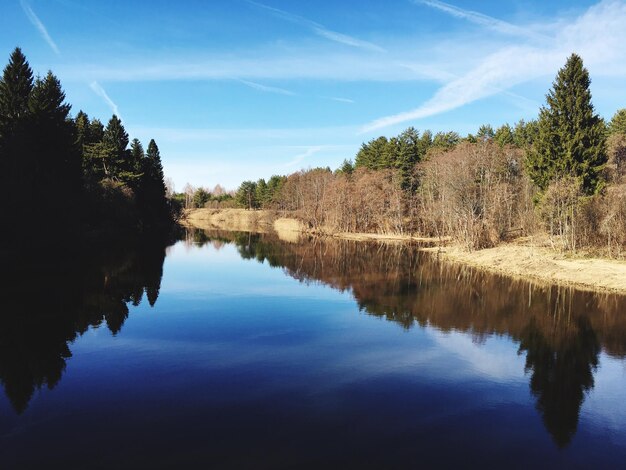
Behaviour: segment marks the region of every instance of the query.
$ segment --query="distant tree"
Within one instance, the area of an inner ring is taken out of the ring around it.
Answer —
[[[169,211],[167,205],[166,193],[167,191],[159,148],[153,138],[148,145],[145,157],[141,161],[141,182],[140,184],[142,196],[150,208],[149,213],[155,223],[169,223]]]
[[[89,125],[89,133],[88,131],[89,139],[89,143],[94,143],[103,141],[104,137],[104,126],[101,121],[97,119],[92,119]]]
[[[241,206],[249,210],[257,208],[256,191],[256,183],[252,181],[243,181],[237,191],[235,198],[237,203]]]
[[[80,110],[74,119],[74,123],[76,135],[76,145],[82,155],[84,145],[90,143],[89,130],[90,123],[88,115],[84,111]]]
[[[399,173],[400,177],[400,185],[403,190],[415,189],[415,182],[413,176],[415,165],[420,162],[425,155],[427,148],[425,148],[424,143],[420,138],[419,132],[413,127],[409,127],[398,136],[397,141],[397,146],[395,166]]]
[[[395,144],[390,142],[386,137],[382,136],[363,144],[356,156],[355,161],[355,168],[362,167],[375,170],[393,167],[394,160]]]
[[[354,169],[354,165],[352,161],[353,160],[344,159],[340,167],[335,171],[339,174],[347,175],[351,175],[353,173]]]
[[[493,138],[496,143],[502,147],[506,145],[514,145],[514,135],[513,130],[509,124],[505,124],[496,130]]]
[[[527,164],[530,177],[540,189],[545,190],[552,180],[570,175],[578,178],[585,193],[590,194],[596,193],[603,186],[602,171],[607,161],[605,146],[605,128],[603,120],[595,113],[591,100],[590,81],[588,72],[579,56],[573,53],[568,59],[564,67],[560,69],[552,88],[546,97],[547,105],[540,110],[538,135],[528,155]]]
[[[71,106],[65,102],[65,94],[62,89],[60,82],[50,71],[45,78],[36,80],[30,96],[29,105],[32,118],[32,129],[30,133],[34,150],[34,156],[31,169],[36,179],[36,186],[34,190],[41,205],[53,204],[54,198],[49,197],[53,194],[66,206],[62,214],[69,215],[71,204],[77,204],[82,187],[82,166],[80,152],[75,143],[76,139],[74,123],[69,117]],[[57,213],[57,218],[63,215]]]
[[[133,183],[139,176],[138,172],[131,157],[128,149],[129,141],[129,137],[120,119],[114,114],[109,121],[104,131],[102,142],[107,148],[112,149],[113,159],[110,164],[109,172],[108,176],[124,183]]]
[[[193,207],[198,208],[203,208],[207,202],[211,199],[211,194],[202,187],[196,190],[193,196]]]
[[[226,190],[220,184],[216,184],[211,192],[214,197],[218,198],[225,194],[226,194]]]
[[[127,164],[130,171],[138,177],[133,178],[132,183],[134,184],[133,188],[136,188],[138,183],[141,179],[141,174],[143,173],[145,164],[144,160],[145,154],[144,149],[140,141],[135,137],[131,142],[130,147],[130,151],[128,154],[128,162]]]
[[[33,183],[33,177],[31,170],[34,154],[32,146],[33,142],[29,135],[31,120],[29,105],[30,96],[33,88],[33,72],[21,50],[17,47],[11,55],[8,64],[4,69],[0,85],[0,202],[4,219],[12,221],[10,225],[19,225],[20,221],[15,219],[21,212],[19,206],[32,204],[31,190]]]
[[[4,69],[2,79],[0,82],[0,109],[3,126],[17,125],[21,124],[22,120],[28,115],[30,94],[33,87],[33,74],[32,70],[20,48],[16,48],[11,55],[8,64]],[[4,135],[6,135],[6,127],[4,131]]]
[[[612,118],[609,124],[608,129],[611,134],[619,134],[626,135],[626,108],[622,108],[617,111]]]
[[[491,125],[487,124],[482,124],[479,128],[477,132],[476,137],[478,141],[485,141],[493,139],[495,137],[495,133]]]
[[[420,137],[420,142],[422,153],[425,155],[428,150],[433,144],[433,136],[431,131],[429,130],[425,130],[422,134],[421,139]]]
[[[439,148],[449,149],[457,145],[461,141],[459,134],[455,132],[438,132],[434,137],[432,142],[432,146]]]
[[[274,204],[279,196],[281,190],[287,178],[284,176],[274,175],[270,177],[267,184],[269,196],[269,203]]]
[[[538,132],[538,124],[536,120],[526,122],[522,119],[516,123],[513,132],[513,144],[522,149],[529,149],[537,138]]]
[[[269,205],[271,197],[268,186],[265,179],[261,178],[256,182],[255,194],[255,198],[258,207],[266,207]]]

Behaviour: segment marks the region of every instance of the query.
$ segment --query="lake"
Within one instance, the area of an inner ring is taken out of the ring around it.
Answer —
[[[626,458],[626,297],[529,284],[437,261],[436,255],[420,252],[417,246],[306,238],[297,243],[280,240],[277,235],[189,230],[173,245],[143,242],[117,249],[89,247],[45,261],[26,262],[3,268],[6,279],[0,301],[0,468],[66,467],[71,468],[134,468],[141,467],[286,468],[357,467],[365,468],[468,467],[618,467]]]

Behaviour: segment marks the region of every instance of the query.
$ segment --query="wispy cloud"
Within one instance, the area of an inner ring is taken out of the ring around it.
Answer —
[[[354,100],[346,98],[338,97],[330,97],[331,100],[343,103],[354,104],[355,102]]]
[[[90,84],[90,88],[100,97],[104,100],[105,103],[109,106],[113,113],[123,121],[123,119],[120,114],[119,109],[117,105],[109,96],[102,86],[96,81],[92,81]]]
[[[528,28],[521,27],[499,19],[477,12],[463,9],[453,5],[436,0],[413,0],[413,3],[425,5],[436,9],[455,17],[460,18],[485,27],[492,30],[505,34],[519,36],[523,36],[536,39],[544,39],[547,37],[535,32]]]
[[[615,73],[623,75],[625,71],[623,64],[626,59],[626,52],[622,46],[626,39],[626,32],[623,26],[626,22],[626,4],[622,2],[610,1],[593,6],[573,22],[562,24],[555,32],[555,40],[545,41],[541,44],[530,44],[515,46],[504,46],[482,59],[477,65],[441,87],[432,97],[416,109],[380,118],[369,123],[362,127],[361,134],[412,120],[421,119],[455,109],[483,98],[507,91],[514,86],[541,77],[555,74],[557,69],[563,65],[568,55],[575,51],[582,56],[587,66],[607,76]]]
[[[297,94],[292,91],[281,88],[269,86],[250,81],[245,80],[241,79],[237,79],[238,82],[243,84],[251,88],[264,92],[272,93],[291,96],[295,96]]]
[[[58,55],[60,52],[58,47],[49,34],[45,26],[38,17],[28,3],[24,0],[20,0],[21,6],[31,23],[37,28],[43,38],[48,44],[53,51]]]
[[[373,43],[355,38],[345,34],[330,30],[318,23],[303,17],[263,4],[255,2],[251,0],[247,0],[249,4],[253,5],[271,12],[276,16],[291,22],[308,28],[319,36],[335,42],[353,47],[364,49],[377,52],[385,52],[385,49]]]
[[[299,79],[348,81],[378,81],[382,82],[397,81],[430,80],[446,82],[450,74],[437,69],[429,59],[415,57],[414,62],[407,66],[411,51],[402,50],[396,57],[388,53],[373,61],[369,54],[356,51],[350,53],[319,49],[314,52],[302,49],[279,53],[261,49],[239,56],[206,55],[202,57],[197,54],[185,58],[163,55],[146,60],[145,56],[116,57],[114,61],[104,58],[96,63],[87,62],[60,64],[55,69],[65,77],[75,80],[91,80],[132,82],[190,80],[229,80],[238,79],[255,81],[266,80],[295,80]]]
[[[297,155],[291,160],[284,165],[285,168],[290,168],[294,167],[299,164],[305,159],[319,152],[323,147],[321,146],[309,147],[305,152],[304,152]]]

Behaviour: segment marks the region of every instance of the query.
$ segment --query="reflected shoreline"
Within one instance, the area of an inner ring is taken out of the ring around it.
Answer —
[[[403,329],[431,327],[443,332],[461,332],[479,343],[494,335],[510,338],[526,358],[524,372],[528,375],[529,389],[545,427],[558,447],[566,447],[576,433],[581,407],[594,386],[594,377],[602,351],[613,358],[626,359],[626,297],[576,290],[572,288],[537,285],[438,260],[433,254],[420,251],[416,245],[379,243],[305,237],[297,243],[280,240],[275,235],[244,232],[208,231],[190,229],[181,234],[181,242],[191,247],[209,245],[217,251],[228,245],[235,246],[240,258],[266,264],[303,283],[319,283],[343,292],[349,292],[362,312],[394,323]],[[0,302],[0,382],[15,412],[21,414],[26,410],[35,391],[45,387],[51,389],[61,381],[68,359],[72,356],[71,343],[91,328],[105,325],[113,336],[120,332],[133,307],[145,301],[152,307],[158,300],[168,241],[140,239],[106,246],[84,247],[45,258],[41,256],[3,267],[7,281]]]
[[[0,382],[14,410],[19,414],[25,411],[35,391],[45,387],[51,390],[59,383],[66,368],[66,361],[73,356],[69,345],[91,328],[106,326],[112,335],[119,333],[129,314],[129,305],[137,306],[145,299],[152,307],[158,300],[167,242],[162,238],[144,238],[138,239],[130,238],[123,243],[102,243],[91,246],[75,246],[50,252],[34,249],[20,260],[3,264],[4,294],[0,298]]]
[[[186,243],[200,246],[210,244],[219,251],[225,244],[235,244],[241,257],[280,268],[288,275],[304,283],[318,282],[338,290],[350,292],[361,310],[370,315],[384,318],[406,329],[414,327],[433,327],[444,332],[456,331],[470,335],[479,343],[494,335],[506,336],[518,344],[520,354],[526,354],[525,373],[529,375],[529,387],[545,426],[558,447],[567,447],[576,432],[580,410],[586,395],[594,388],[594,376],[602,350],[611,357],[622,359],[626,357],[626,296],[577,290],[571,287],[538,285],[439,260],[434,254],[420,251],[416,245],[357,242],[344,240],[303,237],[299,243],[290,243],[279,240],[275,235],[245,232],[209,231],[190,229],[186,235]]]

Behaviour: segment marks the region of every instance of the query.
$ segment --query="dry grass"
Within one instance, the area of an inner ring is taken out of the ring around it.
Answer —
[[[589,290],[609,292],[626,293],[626,261],[619,261],[600,258],[572,258],[542,245],[542,243],[508,243],[492,248],[469,252],[457,247],[451,247],[441,251],[444,259],[508,276],[534,280],[551,284],[570,286]]]

